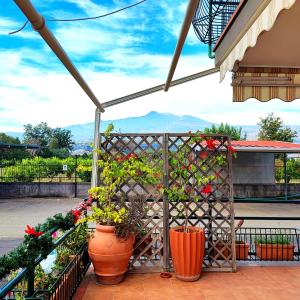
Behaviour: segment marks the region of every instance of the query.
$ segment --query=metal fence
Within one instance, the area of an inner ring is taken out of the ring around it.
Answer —
[[[17,162],[10,166],[4,165],[3,166],[0,161],[0,182],[39,182],[37,183],[46,182],[80,182],[81,180],[77,172],[77,167],[76,163],[66,165],[48,164],[28,164],[24,165],[19,162]]]
[[[285,181],[288,183],[300,183],[300,157],[297,155],[289,156],[285,156],[282,154],[277,154],[275,157],[275,179],[277,183],[285,183]]]
[[[61,268],[52,276],[52,280],[46,278],[45,273],[41,272],[40,264],[43,260],[41,257],[37,258],[31,268],[24,268],[8,279],[8,282],[2,282],[2,287],[0,284],[0,299],[12,299],[16,300],[21,299],[44,300],[67,300],[71,299],[84,276],[90,265],[90,262],[87,250],[87,245],[86,241],[81,243],[78,248],[73,248],[74,251],[70,252],[70,248],[68,244],[70,241],[68,238],[76,239],[76,237],[71,235],[75,233],[78,226],[66,232],[55,244],[55,250],[57,253]]]

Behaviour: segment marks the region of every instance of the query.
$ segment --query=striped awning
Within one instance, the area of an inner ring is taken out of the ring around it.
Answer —
[[[300,97],[300,68],[273,68],[251,67],[241,67],[238,71],[234,73],[232,82],[233,90],[233,102],[242,102],[250,98],[254,98],[263,101],[268,101],[275,98],[288,102],[292,101]]]
[[[225,76],[227,71],[232,71],[237,63],[242,61],[244,57],[246,50],[251,47],[255,47],[257,40],[261,33],[265,31],[269,31],[273,26],[278,16],[282,10],[286,9],[290,9],[297,0],[270,0],[270,1],[259,16],[258,16],[248,30],[241,36],[239,40],[228,53],[223,61],[220,65],[220,80],[222,81]]]

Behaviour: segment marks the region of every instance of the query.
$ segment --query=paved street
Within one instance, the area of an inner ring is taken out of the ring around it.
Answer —
[[[21,242],[24,234],[24,230],[27,224],[34,225],[44,221],[47,217],[59,212],[65,212],[72,208],[81,201],[81,199],[71,198],[24,198],[22,199],[0,199],[0,255],[12,249]],[[284,215],[291,216],[300,216],[300,205],[270,204],[235,204],[236,216],[280,216]],[[244,227],[248,226],[257,227],[287,227],[300,228],[300,221],[245,221]]]
[[[42,222],[48,217],[60,212],[65,212],[71,209],[82,200],[81,199],[71,198],[23,198],[21,199],[0,199],[0,256],[13,248],[22,241],[24,234],[24,230],[27,224],[32,226]]]

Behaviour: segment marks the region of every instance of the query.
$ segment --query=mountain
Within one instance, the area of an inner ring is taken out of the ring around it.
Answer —
[[[102,121],[101,124],[101,132],[105,129],[109,123],[113,123],[116,132],[129,133],[151,133],[171,132],[176,133],[200,130],[202,130],[206,127],[211,127],[212,123],[196,117],[189,115],[180,116],[168,113],[160,113],[153,111],[143,116],[137,117],[131,117],[123,119]],[[71,130],[74,139],[76,143],[91,143],[93,139],[94,129],[94,122],[89,123],[68,126],[63,128]],[[239,125],[236,127],[242,127],[244,132],[246,132],[248,141],[257,139],[258,130],[258,126],[254,125]],[[6,134],[22,139],[22,133],[18,132],[7,132]],[[300,125],[292,125],[291,128],[299,133],[300,129]],[[294,141],[296,142],[300,142],[299,136]]]
[[[102,121],[101,124],[101,131],[106,128],[109,123],[113,123],[115,128],[115,132],[130,133],[135,133],[150,132],[154,133],[167,132],[186,132],[190,130],[194,131],[197,130],[201,130],[206,127],[210,127],[213,123],[209,122],[193,116],[188,115],[180,116],[168,113],[160,113],[153,111],[144,116],[138,117],[131,117],[123,119]],[[76,142],[91,142],[93,138],[94,127],[94,123],[86,123],[84,124],[68,126],[64,128],[71,130],[73,135]]]

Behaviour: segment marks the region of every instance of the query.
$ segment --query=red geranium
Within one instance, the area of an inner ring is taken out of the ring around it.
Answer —
[[[205,160],[209,155],[207,151],[201,151],[199,154],[199,158],[203,160]]]
[[[39,231],[37,232],[34,228],[29,226],[28,224],[26,228],[28,229],[25,229],[25,233],[27,233],[29,235],[37,237],[41,236],[43,233],[44,232]]]
[[[186,167],[183,165],[181,166],[181,170],[185,170]]]
[[[76,224],[80,217],[81,213],[81,211],[79,210],[74,209],[76,210],[72,210],[72,214],[74,217],[74,224]]]
[[[210,139],[206,140],[206,141],[208,149],[213,150],[217,149],[216,148],[215,141],[214,139]]]
[[[236,151],[232,146],[227,146],[227,148],[228,150],[231,155],[237,152]]]
[[[205,194],[208,194],[212,192],[212,189],[211,184],[208,184],[202,188],[201,192]]]

